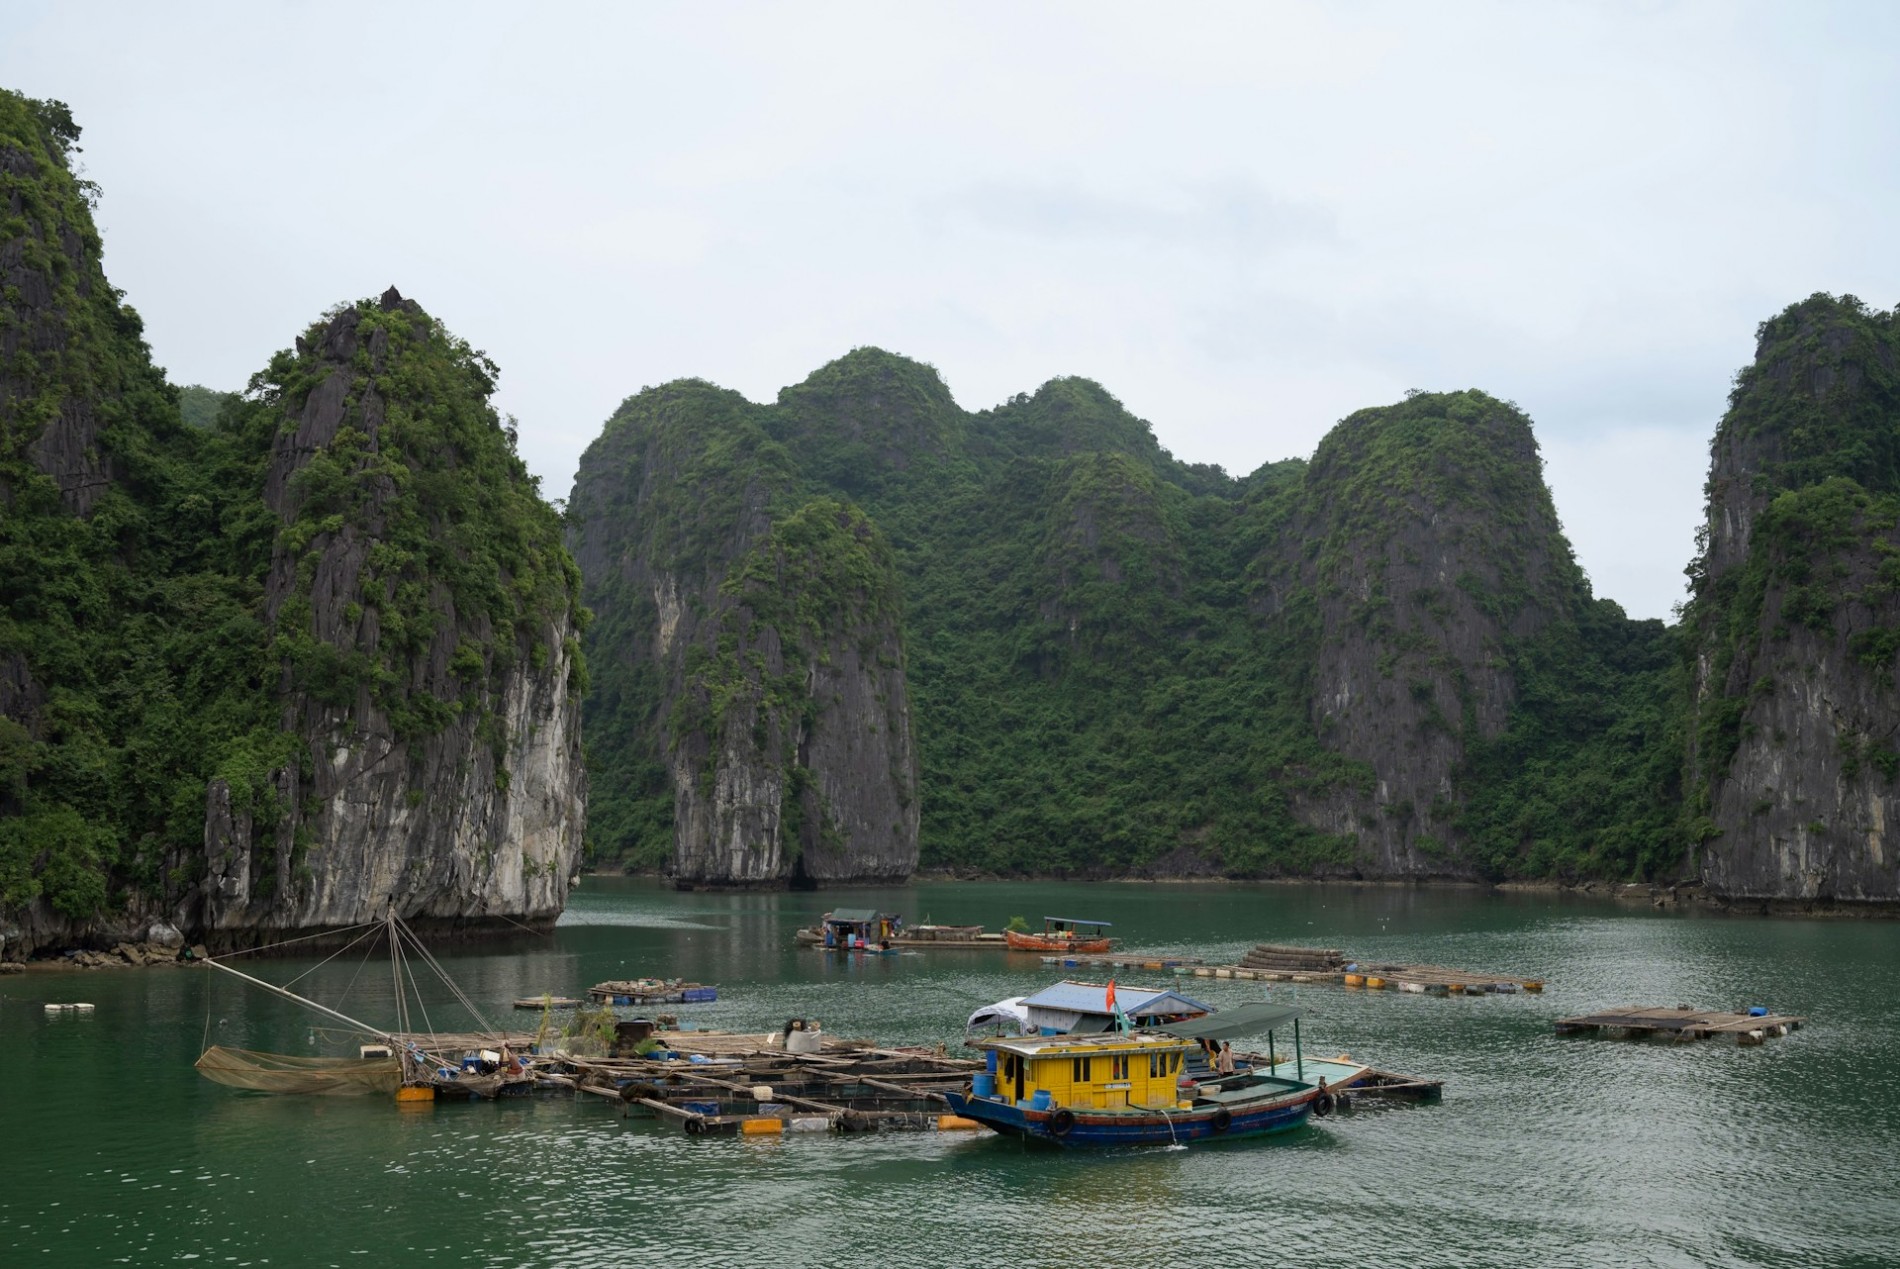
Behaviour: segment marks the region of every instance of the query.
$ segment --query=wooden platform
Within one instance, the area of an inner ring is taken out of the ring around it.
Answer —
[[[826,1038],[818,1053],[797,1054],[769,1045],[768,1038],[753,1034],[667,1032],[660,1035],[669,1051],[711,1059],[700,1064],[637,1058],[566,1059],[565,1070],[542,1074],[543,1087],[570,1088],[576,1096],[594,1096],[619,1103],[623,1113],[658,1117],[693,1135],[769,1135],[805,1131],[851,1133],[886,1131],[939,1131],[976,1129],[979,1124],[950,1114],[943,1093],[964,1088],[983,1063],[932,1050],[879,1048],[866,1042]]]
[[[844,1133],[975,1130],[982,1125],[949,1112],[945,1093],[965,1090],[984,1062],[949,1056],[941,1046],[884,1048],[867,1041],[825,1037],[818,1053],[792,1053],[782,1047],[783,1036],[710,1032],[662,1032],[655,1035],[671,1053],[705,1059],[686,1062],[645,1057],[600,1058],[548,1055],[537,1071],[541,1087],[619,1106],[621,1115],[660,1119],[692,1135],[773,1135],[802,1132]],[[1359,1081],[1337,1089],[1343,1110],[1361,1102],[1434,1102],[1442,1095],[1442,1082],[1368,1069]],[[1237,1054],[1249,1066],[1272,1061],[1260,1054]],[[1308,1058],[1307,1068],[1326,1067],[1327,1060]]]
[[[578,998],[555,995],[516,998],[512,1003],[514,1008],[520,1010],[547,1009],[576,1009],[584,1006],[587,1002]]]
[[[1041,964],[1066,968],[1101,968],[1151,970],[1164,970],[1203,964],[1200,958],[1171,955],[1144,955],[1121,953],[1066,955],[1057,954],[1042,955]]]
[[[1191,971],[1195,976],[1281,982],[1339,984],[1347,987],[1438,995],[1538,992],[1545,986],[1542,979],[1424,964],[1392,963],[1353,958],[1339,950],[1263,943],[1255,946],[1237,965],[1207,966],[1195,962]]]
[[[1805,1024],[1804,1017],[1775,1014],[1752,1014],[1747,1011],[1705,1011],[1686,1006],[1658,1007],[1633,1005],[1557,1020],[1556,1034],[1619,1033],[1636,1039],[1663,1035],[1680,1042],[1733,1036],[1742,1045],[1760,1044],[1767,1038],[1785,1035]]]
[[[1004,934],[982,932],[982,926],[934,928],[930,933],[902,932],[888,940],[891,951],[977,949],[1008,950]],[[794,932],[794,945],[845,953],[851,953],[878,950],[837,947],[825,947],[822,934],[814,928],[800,928]],[[974,935],[962,936],[954,930],[978,930]]]

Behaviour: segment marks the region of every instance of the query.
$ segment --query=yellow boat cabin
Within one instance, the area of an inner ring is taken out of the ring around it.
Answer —
[[[1173,1036],[1137,1033],[1078,1036],[1001,1038],[977,1042],[974,1046],[994,1054],[995,1069],[976,1080],[975,1095],[1000,1097],[1040,1110],[1061,1107],[1077,1110],[1155,1110],[1182,1107],[1180,1083],[1186,1058],[1195,1045]]]

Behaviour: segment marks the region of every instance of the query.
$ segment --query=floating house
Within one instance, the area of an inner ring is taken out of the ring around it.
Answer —
[[[881,913],[874,909],[841,909],[825,913],[821,920],[822,945],[827,948],[874,948],[897,937],[904,926],[900,915]]]

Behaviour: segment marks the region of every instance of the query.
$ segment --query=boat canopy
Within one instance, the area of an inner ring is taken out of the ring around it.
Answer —
[[[1154,1029],[1185,1039],[1227,1040],[1269,1032],[1303,1016],[1299,1008],[1262,1002],[1251,1002],[1201,1017],[1158,1025]]]
[[[838,908],[827,914],[823,920],[828,924],[839,924],[862,925],[874,923],[879,919],[881,914],[875,909],[854,909]]]
[[[1045,924],[1097,927],[1106,928],[1111,926],[1112,922],[1104,921],[1052,916],[1045,916]]]

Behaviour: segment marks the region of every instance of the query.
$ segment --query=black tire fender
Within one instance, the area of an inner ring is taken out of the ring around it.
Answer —
[[[1224,1133],[1231,1127],[1233,1119],[1231,1111],[1223,1107],[1213,1115],[1210,1122],[1213,1131],[1217,1133]]]
[[[706,1130],[706,1122],[704,1118],[696,1116],[686,1120],[683,1126],[686,1133],[690,1135],[702,1135]]]
[[[1313,1117],[1324,1118],[1330,1116],[1336,1108],[1338,1103],[1337,1095],[1330,1091],[1318,1093],[1313,1103],[1312,1110]]]
[[[1076,1121],[1073,1112],[1064,1108],[1054,1112],[1049,1119],[1049,1127],[1051,1132],[1058,1136],[1065,1136],[1073,1130]]]

